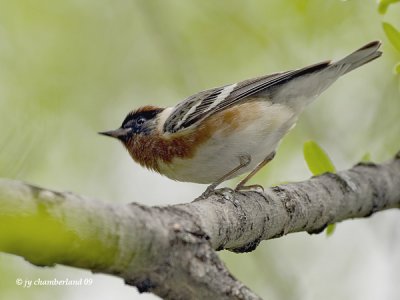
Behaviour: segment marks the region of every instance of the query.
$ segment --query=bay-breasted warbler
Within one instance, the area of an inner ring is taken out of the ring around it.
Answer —
[[[134,160],[143,166],[178,181],[211,184],[202,196],[208,196],[221,182],[245,173],[250,172],[237,186],[236,191],[253,187],[244,185],[250,178],[273,158],[277,147],[283,136],[293,127],[304,108],[341,76],[379,57],[382,53],[378,49],[381,43],[375,40],[342,59],[335,62],[326,61],[295,70],[263,76],[203,91],[189,97],[173,107],[164,108],[153,106],[145,106],[132,111],[126,117],[118,129],[100,133],[116,138],[122,142]]]

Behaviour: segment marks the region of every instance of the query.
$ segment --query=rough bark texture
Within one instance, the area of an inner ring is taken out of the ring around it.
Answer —
[[[22,256],[36,265],[51,265],[58,263],[89,269],[95,272],[113,274],[124,279],[127,284],[134,285],[142,292],[152,292],[166,299],[261,299],[234,278],[219,259],[214,250],[227,249],[237,252],[253,251],[261,241],[281,236],[293,232],[306,231],[310,233],[319,233],[329,224],[352,218],[367,217],[378,211],[400,207],[400,153],[394,159],[383,164],[361,163],[349,170],[333,174],[325,174],[303,182],[287,184],[270,188],[261,194],[256,192],[234,193],[228,191],[192,203],[163,207],[148,207],[133,203],[125,205],[107,204],[68,193],[59,193],[31,186],[21,182],[0,180],[0,223],[10,216],[25,217],[45,211],[47,220],[56,220],[65,226],[67,234],[73,229],[74,237],[66,246],[69,250],[50,247],[38,257],[33,246],[26,249],[20,244],[14,242],[18,239],[18,230],[10,237],[0,237],[0,250]],[[100,255],[87,255],[87,240],[95,241]]]

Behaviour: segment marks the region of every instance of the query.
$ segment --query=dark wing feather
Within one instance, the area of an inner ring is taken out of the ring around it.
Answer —
[[[201,120],[217,112],[228,108],[242,102],[248,97],[267,90],[268,89],[273,89],[299,76],[316,72],[322,70],[331,64],[327,61],[321,63],[306,67],[302,69],[269,75],[264,76],[243,81],[237,84],[229,85],[204,91],[189,97],[177,105],[164,124],[164,132],[168,132],[172,133],[189,127],[195,124]]]
[[[164,132],[175,132],[179,130],[176,125],[182,123],[183,118],[188,114],[191,109],[197,105],[201,108],[211,103],[216,99],[215,95],[219,94],[224,87],[218,87],[220,88],[215,88],[203,91],[189,97],[182,101],[175,106],[173,111],[164,124]],[[204,103],[198,103],[202,101]],[[180,128],[186,128],[188,126]]]

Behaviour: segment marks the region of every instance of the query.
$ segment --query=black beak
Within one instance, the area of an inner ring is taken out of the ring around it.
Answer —
[[[117,128],[119,129],[109,131],[101,132],[98,133],[104,135],[109,136],[115,138],[120,139],[124,138],[131,130],[130,128]]]

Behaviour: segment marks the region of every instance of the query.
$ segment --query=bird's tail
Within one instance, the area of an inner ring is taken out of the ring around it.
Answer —
[[[369,43],[342,59],[336,62],[332,63],[331,67],[339,67],[342,71],[342,75],[347,73],[373,60],[381,56],[382,52],[378,50],[381,44],[379,41],[374,41]]]
[[[297,111],[301,111],[319,95],[335,82],[339,77],[379,57],[382,53],[378,50],[381,45],[379,41],[375,41],[369,43],[340,60],[333,62],[328,61],[301,69],[296,71],[292,77],[290,82],[287,82],[286,86],[276,91],[279,95],[278,98]]]

